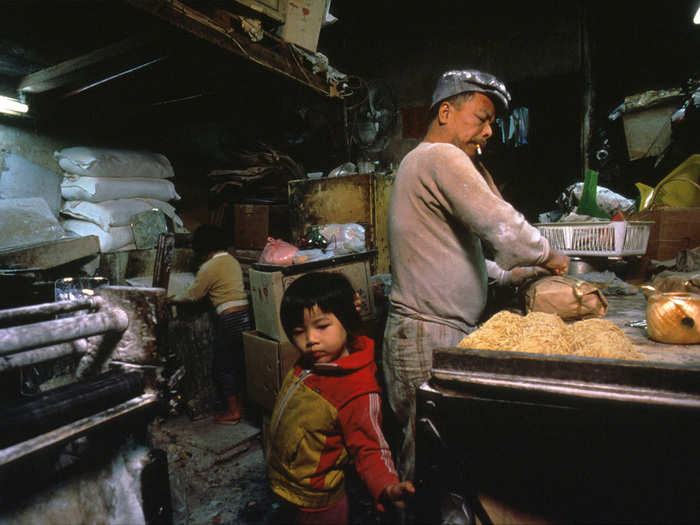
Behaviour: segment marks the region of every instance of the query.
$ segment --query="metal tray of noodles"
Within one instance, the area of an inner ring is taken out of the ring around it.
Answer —
[[[626,361],[610,359],[483,350],[471,350],[443,348],[434,350],[431,384],[449,388],[459,384],[461,390],[467,390],[480,395],[493,395],[506,400],[579,405],[598,404],[658,407],[665,407],[700,411],[700,367],[693,367],[646,361]]]
[[[610,523],[645,523],[700,522],[700,510],[696,499],[700,488],[700,368],[672,364],[499,351],[440,348],[434,350],[432,378],[418,388],[416,395],[416,480],[421,483],[420,522],[441,522],[449,512],[480,518],[481,522]]]

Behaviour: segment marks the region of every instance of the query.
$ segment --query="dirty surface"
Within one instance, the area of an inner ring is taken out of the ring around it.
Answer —
[[[700,344],[682,345],[660,343],[650,339],[645,328],[637,326],[630,326],[630,324],[646,320],[646,300],[642,292],[632,296],[613,296],[607,297],[609,303],[606,318],[615,323],[622,329],[632,342],[637,350],[645,356],[647,360],[678,365],[695,367],[700,366]]]
[[[175,525],[223,524],[250,525],[271,525],[276,522],[274,512],[278,508],[267,486],[262,445],[262,425],[253,418],[241,421],[238,425],[224,425],[215,423],[212,417],[192,421],[185,414],[155,422],[152,429],[154,447],[161,448],[167,452],[173,507],[173,521]],[[393,516],[383,515],[376,511],[368,493],[356,476],[349,476],[347,485],[350,504],[350,523],[357,525],[381,524],[394,522]]]

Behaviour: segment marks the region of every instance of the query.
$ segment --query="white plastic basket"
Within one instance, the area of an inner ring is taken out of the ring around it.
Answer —
[[[643,255],[646,251],[650,232],[653,221],[638,221],[634,222],[618,221],[601,221],[597,222],[543,223],[534,224],[549,242],[550,246],[568,255],[611,256]]]

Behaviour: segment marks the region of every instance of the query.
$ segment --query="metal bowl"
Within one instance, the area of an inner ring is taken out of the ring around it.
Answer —
[[[568,275],[576,276],[591,272],[597,271],[595,267],[591,264],[585,261],[578,259],[571,259],[568,272],[567,271]]]

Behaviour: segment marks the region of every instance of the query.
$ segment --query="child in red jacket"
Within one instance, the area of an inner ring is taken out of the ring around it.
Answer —
[[[358,334],[361,324],[360,316],[355,308],[353,288],[342,274],[319,272],[304,275],[293,282],[283,296],[280,314],[285,332],[301,353],[300,359],[284,380],[273,411],[266,448],[268,479],[273,492],[292,505],[292,511],[287,520],[293,523],[326,523],[343,524],[348,522],[348,505],[344,485],[344,468],[352,461],[380,510],[384,510],[383,503],[390,501],[397,507],[403,507],[402,498],[416,491],[410,481],[399,482],[387,443],[381,430],[381,401],[373,354],[373,340]]]

